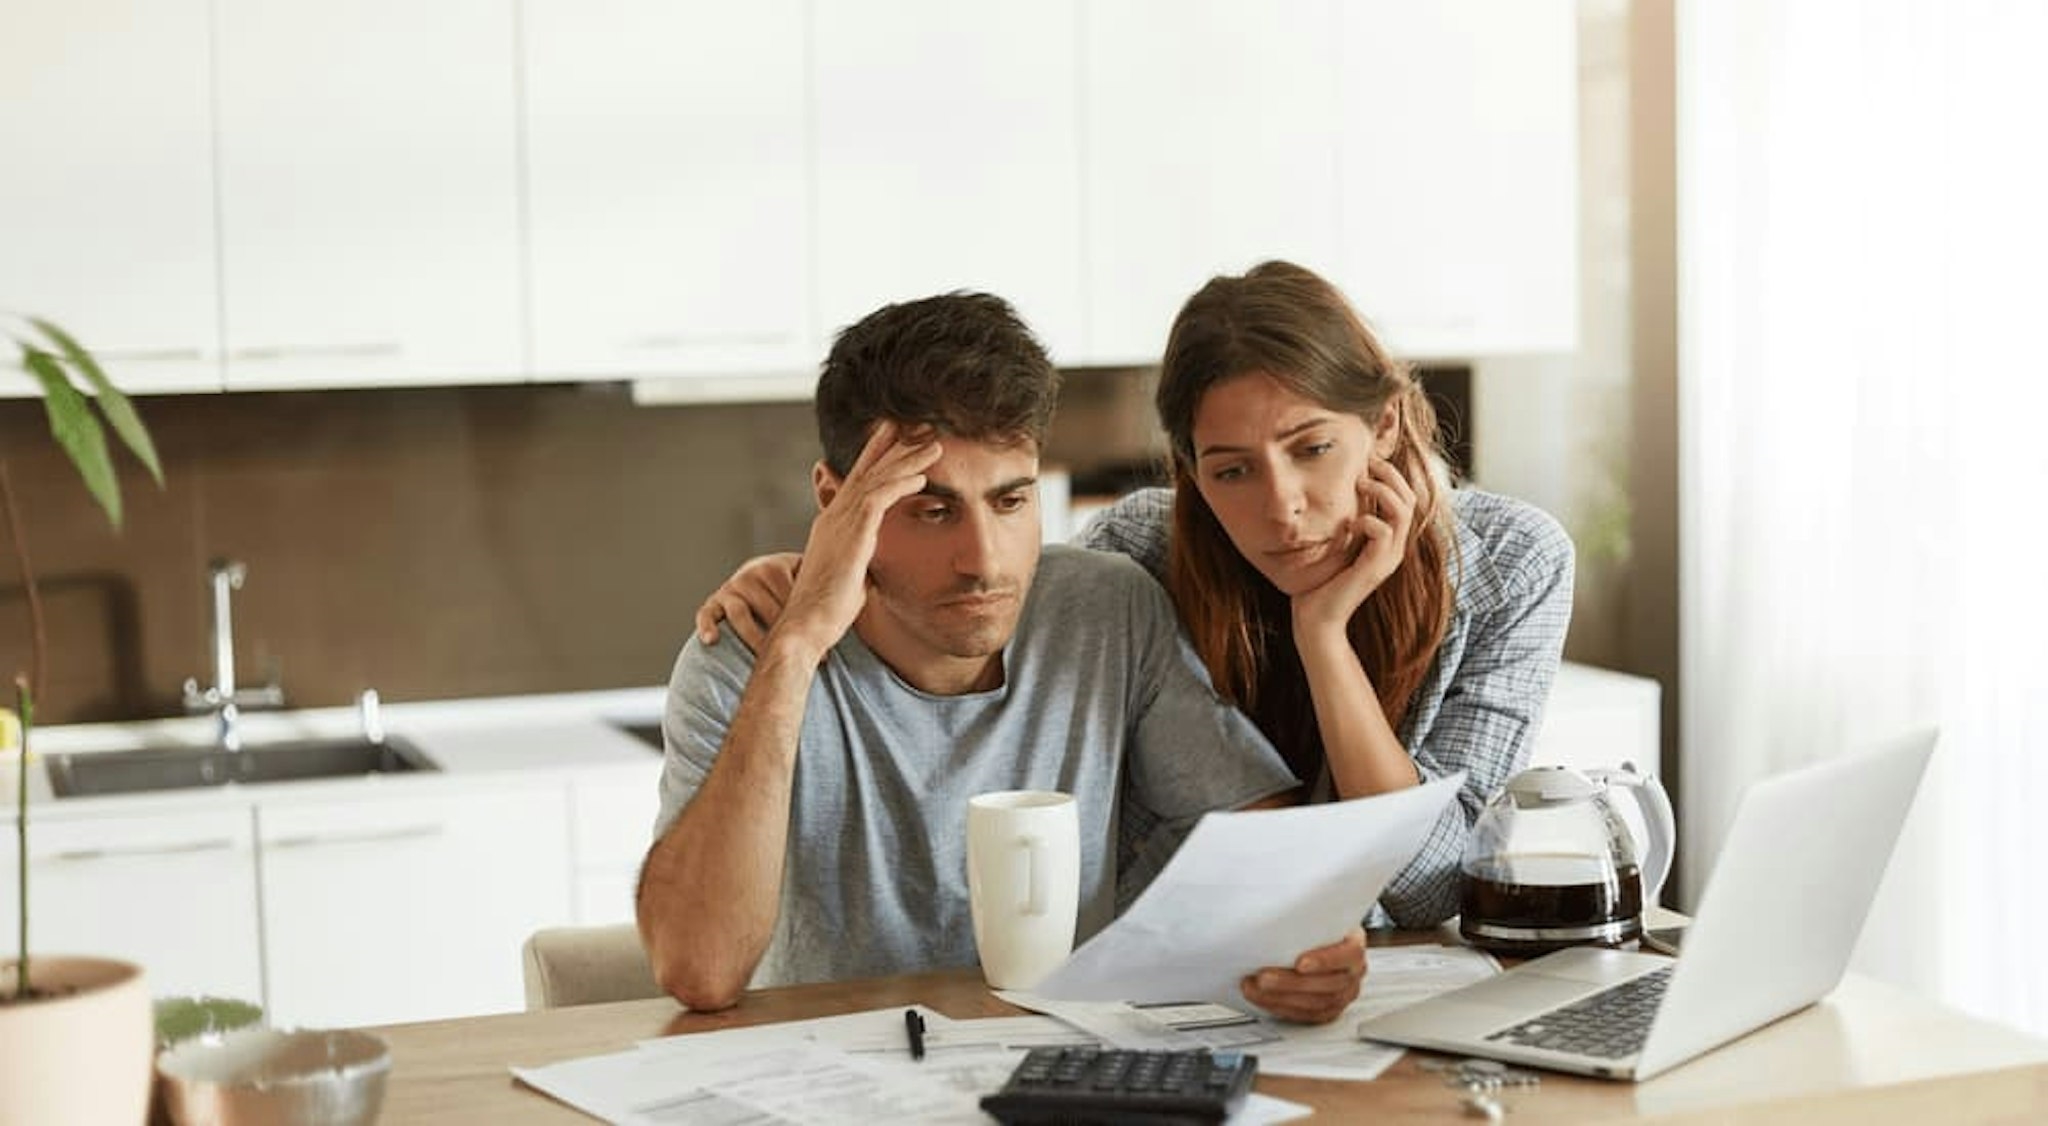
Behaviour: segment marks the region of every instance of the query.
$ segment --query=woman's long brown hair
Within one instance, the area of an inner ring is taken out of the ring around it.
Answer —
[[[1219,692],[1246,710],[1303,778],[1312,783],[1324,759],[1306,679],[1292,640],[1289,601],[1238,552],[1197,488],[1192,430],[1198,406],[1209,388],[1242,374],[1263,373],[1327,409],[1358,415],[1371,427],[1392,402],[1398,422],[1394,463],[1418,488],[1418,504],[1405,560],[1354,614],[1347,631],[1390,724],[1398,733],[1448,626],[1452,601],[1450,570],[1455,549],[1445,496],[1447,480],[1434,411],[1408,367],[1392,359],[1338,289],[1300,265],[1277,261],[1262,264],[1243,275],[1215,277],[1182,306],[1169,338],[1155,403],[1172,448],[1175,502],[1166,581],[1183,621]]]

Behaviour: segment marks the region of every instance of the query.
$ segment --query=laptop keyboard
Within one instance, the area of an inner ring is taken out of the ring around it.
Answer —
[[[1623,1058],[1639,1050],[1663,997],[1673,967],[1668,966],[1549,1011],[1533,1019],[1489,1035],[1487,1040],[1611,1059]]]

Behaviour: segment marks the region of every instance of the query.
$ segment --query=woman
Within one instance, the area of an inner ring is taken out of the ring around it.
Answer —
[[[1319,801],[1379,794],[1464,770],[1466,782],[1415,858],[1385,889],[1374,922],[1432,926],[1458,912],[1458,863],[1471,825],[1487,798],[1525,764],[1569,623],[1573,568],[1572,543],[1554,519],[1521,501],[1451,485],[1433,410],[1410,369],[1392,359],[1335,287],[1302,266],[1269,261],[1240,276],[1215,277],[1183,305],[1170,334],[1155,402],[1171,448],[1173,486],[1127,496],[1084,528],[1079,542],[1132,556],[1164,581],[1219,691],[1250,713]]]
[[[1430,404],[1408,367],[1393,360],[1334,286],[1302,266],[1269,261],[1240,276],[1215,277],[1182,306],[1169,336],[1155,405],[1171,446],[1173,487],[1135,492],[1094,519],[1078,542],[1131,556],[1165,584],[1218,690],[1250,714],[1308,786],[1306,801],[1352,798],[1396,790],[1463,770],[1467,779],[1415,858],[1388,884],[1369,924],[1427,928],[1458,913],[1461,849],[1484,801],[1525,764],[1569,624],[1573,568],[1572,544],[1555,520],[1526,503],[1451,484]],[[698,610],[699,635],[714,641],[721,618],[751,641],[787,591],[791,556],[750,563]],[[1136,825],[1128,839],[1139,886],[1178,840]]]

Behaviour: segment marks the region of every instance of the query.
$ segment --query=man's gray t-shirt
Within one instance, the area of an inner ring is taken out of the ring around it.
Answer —
[[[795,770],[788,851],[777,930],[753,982],[762,985],[868,977],[975,964],[965,860],[967,799],[983,791],[1053,789],[1077,797],[1083,857],[1078,941],[1104,926],[1115,911],[1119,853],[1155,855],[1205,811],[1234,808],[1298,784],[1250,720],[1216,696],[1162,589],[1137,565],[1115,556],[1055,545],[1046,547],[1014,636],[1004,651],[1005,684],[993,691],[948,697],[929,695],[903,682],[851,632],[830,652],[809,692]],[[753,656],[730,633],[715,646],[688,641],[674,668],[664,722],[666,749],[657,836],[666,831],[704,781],[725,738],[753,664]]]

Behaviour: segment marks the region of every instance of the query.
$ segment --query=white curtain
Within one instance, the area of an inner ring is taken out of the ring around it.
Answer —
[[[1856,967],[1990,1018],[2048,1033],[2048,762],[2048,326],[2048,4],[2037,0],[1679,0],[1677,12],[1683,824],[1686,887],[1697,896],[1742,789],[1757,778],[1932,722],[1943,731],[1933,764],[1858,951]]]

